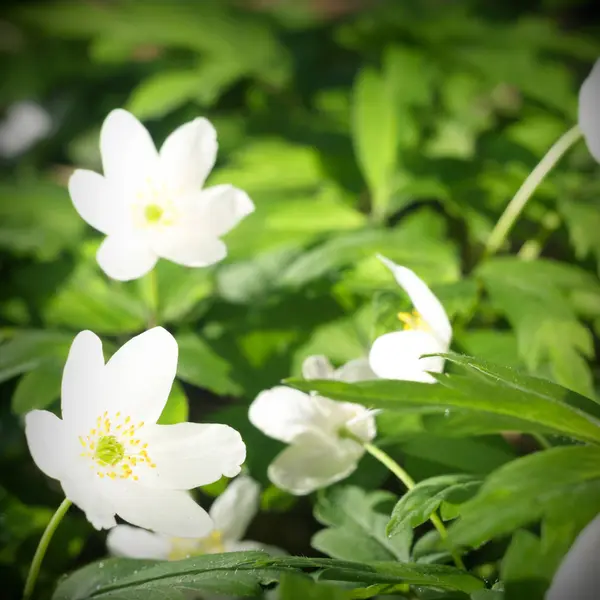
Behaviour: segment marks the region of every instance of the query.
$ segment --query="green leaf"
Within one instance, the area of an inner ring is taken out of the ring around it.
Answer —
[[[281,578],[280,584],[277,590],[277,598],[280,600],[349,600],[356,597],[352,593],[341,588],[330,584],[320,583],[316,582],[309,578],[304,576],[284,573]]]
[[[598,203],[597,189],[596,192],[590,201],[578,201],[570,195],[566,198],[560,200],[559,204],[559,208],[565,219],[569,232],[572,246],[574,247],[577,257],[581,260],[590,254],[594,255],[597,265],[599,275],[600,273],[600,236],[597,235],[600,230],[600,207]]]
[[[84,246],[82,260],[64,285],[60,288],[47,305],[44,312],[47,323],[51,325],[62,325],[81,330],[89,329],[99,334],[122,334],[126,332],[134,332],[143,329],[147,321],[147,307],[134,293],[134,285],[107,279],[96,264],[95,255],[97,244],[93,243]]]
[[[442,503],[454,496],[460,496],[474,492],[481,483],[476,479],[467,475],[445,475],[419,482],[400,499],[393,509],[391,518],[386,528],[387,536],[394,536],[404,531],[408,527],[414,528],[426,522]]]
[[[407,584],[463,591],[469,593],[484,587],[484,582],[472,575],[456,568],[440,565],[431,565],[396,562],[373,562],[363,563],[325,559],[319,559],[296,557],[283,557],[261,561],[265,566],[307,569],[323,569],[319,576],[320,580],[342,581],[365,585],[390,584]]]
[[[193,316],[197,313],[203,302],[210,296],[214,289],[213,274],[209,269],[192,269],[168,261],[162,260],[155,266],[156,276],[158,280],[159,312],[161,322],[180,322]]]
[[[573,292],[582,290],[595,295],[600,301],[600,285],[592,276],[576,266],[545,260],[525,261],[512,258],[494,258],[481,265],[477,273],[482,280],[495,306],[504,313],[517,333],[520,354],[529,369],[538,370],[548,364],[555,379],[565,386],[589,396],[593,395],[592,377],[586,360],[594,357],[593,339],[590,332],[578,319],[569,297]]]
[[[365,67],[359,73],[354,84],[353,97],[353,124],[352,133],[354,148],[358,163],[371,193],[373,205],[380,216],[385,214],[389,198],[392,172],[395,165],[398,142],[398,123],[392,83],[371,67]]]
[[[158,72],[143,80],[133,91],[127,103],[127,108],[140,119],[160,118],[193,98],[202,83],[199,77],[199,73],[194,69],[172,69]]]
[[[42,409],[47,407],[60,396],[61,385],[63,366],[63,362],[56,360],[50,360],[41,364],[34,369],[26,373],[19,381],[13,395],[11,405],[12,411],[16,414],[22,415],[34,409]]]
[[[398,536],[392,540],[387,537],[385,529],[389,513],[377,510],[381,504],[391,505],[396,499],[393,495],[380,491],[368,493],[357,487],[349,486],[337,486],[324,491],[320,496],[314,511],[317,520],[330,528],[317,532],[310,541],[314,548],[335,558],[367,562],[373,560],[395,560],[407,561],[412,537],[410,531],[405,531],[403,536]]]
[[[299,287],[334,270],[356,265],[364,259],[364,273],[356,274],[345,281],[346,285],[363,289],[371,296],[374,289],[388,288],[394,290],[399,289],[388,271],[375,257],[378,252],[400,264],[408,266],[418,272],[421,276],[425,273],[438,275],[438,281],[455,279],[458,275],[458,267],[454,247],[431,235],[431,231],[439,228],[440,220],[430,213],[423,211],[412,216],[404,222],[402,227],[387,230],[367,229],[330,238],[324,243],[305,253],[292,263],[281,275],[282,283],[290,286]]]
[[[207,389],[219,395],[237,395],[241,394],[241,388],[230,376],[231,368],[230,364],[218,355],[198,336],[191,332],[176,335],[179,349],[178,376],[186,382],[201,388]]]
[[[26,330],[17,332],[11,339],[0,343],[0,382],[8,380],[15,376],[33,369],[48,361],[57,360],[64,364],[74,336],[60,332],[49,330]]]
[[[314,391],[326,397],[342,401],[355,402],[369,407],[393,410],[411,406],[427,406],[468,409],[506,416],[533,423],[538,423],[551,429],[556,433],[562,433],[579,440],[600,442],[600,421],[576,408],[548,397],[515,387],[494,384],[460,375],[447,375],[437,378],[444,385],[434,385],[416,382],[383,380],[367,381],[351,384],[333,381],[308,381],[296,379],[287,380],[287,384],[303,391]]]
[[[514,535],[502,561],[501,576],[507,597],[513,600],[544,600],[545,593],[550,583],[554,566],[545,554],[540,539],[529,531],[519,530]]]
[[[576,446],[555,448],[523,457],[501,467],[487,478],[474,499],[461,506],[461,519],[450,528],[449,537],[453,544],[476,546],[494,537],[508,533],[517,528],[540,519],[546,512],[556,510],[557,503],[565,502],[563,497],[589,490],[596,502],[596,506],[600,506],[600,448],[589,446]]]
[[[183,387],[176,381],[174,381],[169,397],[158,421],[158,423],[164,425],[175,424],[188,421],[188,400]]]
[[[254,566],[257,560],[268,557],[264,552],[231,552],[224,554],[210,554],[174,562],[124,559],[114,558],[91,564],[73,573],[59,584],[52,598],[54,600],[85,600],[95,598],[106,600],[130,600],[134,598],[143,598],[147,600],[163,600],[167,597],[171,600],[184,600],[189,597],[190,592],[205,594],[218,593],[240,596],[255,596],[261,589],[261,584],[267,584],[275,581],[272,571],[265,568],[258,569]]]
[[[37,182],[21,183],[17,186],[4,183],[0,185],[0,248],[8,249],[18,255],[33,256],[42,261],[54,260],[63,249],[75,248],[81,240],[85,228],[85,224],[73,207],[66,189],[49,183],[41,181]]]

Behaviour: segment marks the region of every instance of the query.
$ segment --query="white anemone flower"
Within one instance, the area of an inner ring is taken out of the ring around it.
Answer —
[[[125,525],[119,525],[110,531],[107,538],[107,545],[110,553],[119,556],[142,559],[175,560],[197,555],[247,550],[263,549],[267,547],[257,542],[242,539],[249,525],[259,511],[260,490],[259,485],[250,477],[241,475],[231,482],[224,492],[213,503],[208,513],[214,524],[214,530],[205,536],[193,539],[189,538],[172,537]]]
[[[81,509],[96,529],[107,529],[116,526],[115,514],[133,524],[169,535],[183,537],[202,537],[212,529],[211,517],[184,491],[219,480],[222,475],[230,477],[238,475],[247,450],[238,432],[226,425],[186,423],[163,425],[156,424],[167,401],[176,372],[178,349],[175,339],[165,329],[158,327],[130,339],[105,365],[100,338],[88,330],[77,335],[71,347],[63,373],[61,399],[62,420],[49,411],[35,410],[26,415],[26,438],[33,460],[46,475],[60,481],[66,497]]]
[[[377,378],[370,366],[367,358],[360,358],[352,360],[337,369],[334,368],[328,358],[322,355],[313,355],[305,359],[302,366],[302,374],[303,378],[308,380],[317,379],[330,379],[347,382],[354,382],[373,379]]]
[[[598,59],[589,75],[580,88],[579,101],[579,125],[589,150],[596,161],[600,162],[600,59]]]
[[[600,553],[600,514],[586,526],[576,539],[557,570],[546,596],[546,600],[595,600],[598,596],[598,591],[600,587],[600,571],[598,567],[598,557]]]
[[[399,313],[397,318],[404,323],[404,330],[384,334],[375,340],[370,351],[369,360],[372,370],[381,378],[433,383],[435,379],[428,372],[443,372],[444,359],[440,357],[431,357],[421,358],[422,355],[447,352],[452,338],[452,328],[444,307],[424,282],[411,269],[398,265],[383,256],[377,257],[390,269],[399,285],[403,288],[412,301],[414,308],[413,313]]]
[[[254,210],[254,205],[245,192],[228,185],[222,185],[201,189],[216,160],[217,148],[216,130],[206,118],[198,118],[181,126],[171,133],[158,152],[145,127],[129,112],[119,109],[111,112],[104,121],[100,136],[100,145],[104,176],[88,170],[76,170],[69,181],[69,189],[72,200],[79,215],[94,228],[107,235],[97,253],[98,263],[109,277],[119,280],[129,280],[139,278],[152,269],[159,257],[190,267],[204,267],[218,262],[226,256],[228,248],[220,238]]]
[[[376,436],[376,426],[373,412],[358,404],[334,401],[315,394],[309,394],[283,386],[278,386],[260,393],[250,406],[249,417],[250,422],[266,435],[290,445],[275,458],[268,468],[268,476],[277,487],[295,495],[305,495],[344,479],[354,471],[365,451],[362,444],[370,441]],[[324,366],[323,357],[308,357],[303,366],[303,373],[306,378],[322,378],[324,371],[331,373],[331,366]],[[364,373],[364,366],[343,369],[337,373],[355,382],[358,371]]]

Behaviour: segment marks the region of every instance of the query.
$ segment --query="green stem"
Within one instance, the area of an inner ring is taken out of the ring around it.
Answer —
[[[409,491],[415,487],[415,482],[403,468],[386,453],[379,448],[369,443],[363,443],[365,450],[390,470],[403,484]],[[442,540],[446,541],[448,536],[447,531],[443,523],[434,511],[430,516],[430,520],[438,532]],[[458,552],[454,549],[450,549],[453,560],[458,568],[465,570],[465,566]]]
[[[158,279],[155,268],[149,274],[149,288],[150,286],[149,294],[150,314],[148,322],[148,328],[156,327],[159,323],[159,298]]]
[[[37,579],[39,574],[40,568],[50,542],[58,526],[72,504],[69,500],[65,498],[52,517],[45,530],[41,538],[32,561],[27,578],[23,594],[23,600],[29,600],[32,596]]]
[[[529,434],[534,438],[539,445],[542,450],[549,449],[553,447],[551,443],[541,434],[533,433]]]
[[[578,125],[576,125],[559,138],[529,175],[508,205],[495,226],[487,242],[484,254],[488,256],[494,254],[502,246],[509,232],[526,205],[529,199],[546,176],[566,152],[582,135]]]

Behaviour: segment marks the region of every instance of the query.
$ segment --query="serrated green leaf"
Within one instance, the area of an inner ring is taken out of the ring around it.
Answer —
[[[575,266],[546,260],[525,261],[514,258],[495,258],[481,265],[477,272],[482,279],[494,305],[504,313],[517,333],[520,353],[525,363],[532,370],[538,369],[549,362],[554,378],[560,383],[587,396],[593,395],[591,374],[585,359],[590,359],[594,357],[593,341],[590,331],[579,321],[568,295],[578,289],[594,293],[600,300],[600,285],[589,274]]]
[[[230,377],[231,365],[217,354],[198,336],[191,332],[176,334],[179,350],[178,375],[182,380],[220,395],[238,395],[241,391],[240,386]]]
[[[339,486],[324,491],[320,496],[314,511],[317,520],[330,528],[319,532],[310,540],[314,548],[334,558],[367,562],[371,560],[395,560],[407,561],[412,537],[410,531],[405,531],[404,535],[392,540],[387,537],[385,527],[388,520],[387,514],[377,510],[377,506],[383,503],[391,505],[395,499],[393,495],[383,492],[366,493],[361,488],[350,486]]]
[[[551,510],[578,487],[585,488],[589,486],[600,507],[600,448],[592,446],[576,446],[555,448],[520,458],[498,469],[486,479],[476,497],[461,507],[461,519],[449,529],[449,537],[453,544],[476,546],[494,537],[508,533],[517,528],[540,519],[546,511]]]
[[[419,482],[400,499],[394,508],[389,522],[386,528],[387,536],[393,536],[403,531],[408,527],[414,528],[426,522],[444,501],[457,494],[474,493],[479,486],[479,480],[467,475],[445,475]]]
[[[303,391],[314,391],[326,397],[338,400],[359,403],[371,408],[401,409],[407,406],[429,406],[466,409],[475,410],[507,416],[534,423],[538,423],[551,429],[556,433],[560,433],[586,441],[600,442],[600,421],[578,409],[561,402],[520,389],[504,386],[499,386],[460,375],[444,375],[437,378],[444,385],[435,385],[413,382],[384,380],[359,382],[351,384],[334,381],[308,381],[296,379],[287,380],[288,384]]]

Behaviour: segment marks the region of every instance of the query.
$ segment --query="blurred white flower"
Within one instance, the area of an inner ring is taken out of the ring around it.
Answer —
[[[242,539],[250,523],[259,510],[260,489],[257,483],[248,476],[238,476],[212,504],[209,514],[214,524],[214,530],[206,536],[193,539],[166,536],[126,525],[119,525],[110,531],[107,538],[107,543],[110,553],[117,556],[145,559],[177,560],[196,555],[236,551],[263,549],[267,547],[259,543]]]
[[[368,358],[359,358],[350,361],[338,369],[334,369],[327,357],[320,355],[313,355],[304,360],[302,367],[302,375],[304,379],[331,379],[348,382],[354,382],[378,378],[370,367]]]
[[[448,352],[452,336],[452,328],[443,306],[425,283],[410,269],[396,264],[383,256],[377,257],[390,269],[399,285],[407,292],[414,306],[413,313],[399,313],[398,317],[404,324],[404,330],[385,334],[376,339],[372,346],[369,357],[370,366],[380,378],[427,382],[431,383],[436,381],[428,372],[443,372],[444,359],[440,357],[419,358],[423,355]]]
[[[38,141],[47,136],[52,127],[52,121],[49,114],[37,103],[30,101],[21,101],[8,106],[6,117],[0,124],[0,156],[7,158],[13,158],[23,153]]]
[[[163,425],[156,424],[166,403],[176,373],[178,350],[176,340],[165,329],[157,327],[131,339],[104,364],[101,339],[88,330],[78,334],[73,343],[63,372],[61,402],[62,420],[49,411],[35,410],[26,415],[26,435],[29,448],[36,465],[49,477],[59,480],[67,498],[84,511],[89,521],[98,529],[115,527],[115,513],[128,522],[169,535],[183,537],[202,537],[212,529],[212,521],[206,512],[184,491],[216,481],[223,475],[231,477],[237,475],[245,458],[245,446],[238,432],[226,425],[186,423]]]
[[[280,488],[296,495],[304,495],[344,479],[356,469],[358,462],[364,453],[362,442],[369,442],[377,435],[374,414],[363,406],[352,403],[336,402],[315,394],[308,394],[283,386],[278,386],[260,393],[250,406],[249,417],[252,424],[268,436],[290,445],[275,458],[269,467],[268,474],[271,481]],[[324,371],[336,377],[335,373],[324,357],[308,357],[303,366],[303,373],[306,378],[322,378]],[[364,372],[364,365],[357,370],[356,366],[338,370],[337,378],[346,377],[354,382],[358,372]]]
[[[556,572],[550,587],[546,595],[546,600],[597,600],[600,588],[600,569],[598,569],[598,558],[600,554],[600,514],[584,528],[575,541]]]
[[[595,159],[600,163],[600,59],[598,59],[589,75],[580,88],[579,101],[579,125],[589,150]]]
[[[207,119],[198,118],[181,126],[170,134],[158,152],[146,128],[129,112],[118,108],[110,113],[102,126],[100,142],[104,176],[88,170],[76,170],[69,181],[70,195],[77,211],[92,227],[107,235],[97,254],[98,263],[109,277],[120,280],[129,280],[141,277],[152,269],[159,257],[190,267],[205,267],[221,260],[227,255],[227,248],[220,238],[254,210],[254,205],[245,192],[228,185],[220,185],[206,189],[201,189],[215,162],[217,150],[216,131]]]

